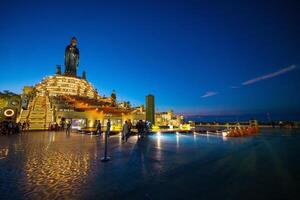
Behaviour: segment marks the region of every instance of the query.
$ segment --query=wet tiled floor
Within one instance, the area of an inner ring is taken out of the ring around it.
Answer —
[[[74,133],[67,137],[63,132],[32,132],[10,136],[0,136],[0,199],[299,199],[300,183],[300,134],[299,130],[273,129],[263,129],[261,134],[257,136],[240,138],[226,138],[195,134],[171,134],[151,135],[139,142],[135,136],[131,137],[127,143],[122,142],[120,136],[111,136],[109,140],[109,155],[112,159],[107,163],[101,163],[104,147],[104,137],[82,135]]]

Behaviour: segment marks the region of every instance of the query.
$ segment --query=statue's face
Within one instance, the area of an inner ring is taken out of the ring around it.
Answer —
[[[71,41],[71,45],[74,46],[78,45],[77,44],[77,40],[76,39],[72,39]]]

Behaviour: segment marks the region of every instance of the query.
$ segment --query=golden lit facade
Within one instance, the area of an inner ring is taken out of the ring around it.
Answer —
[[[98,93],[89,82],[84,79],[81,79],[76,77],[72,77],[60,75],[56,75],[54,76],[49,76],[45,78],[39,83],[35,86],[38,95],[47,95],[51,96],[64,95],[74,95],[87,97],[92,98],[96,98],[98,97]]]
[[[56,123],[60,125],[64,122],[71,121],[74,129],[80,129],[88,127],[95,127],[98,122],[101,122],[104,127],[109,118],[113,129],[120,130],[125,120],[132,120],[132,122],[139,120],[145,120],[145,112],[139,108],[132,108],[129,102],[117,102],[114,90],[110,97],[100,96],[97,90],[85,79],[57,74],[56,75],[46,77],[40,82],[33,87],[25,86],[22,96],[28,99],[28,105],[23,108],[18,121],[23,122],[29,121],[31,125],[30,128],[35,130],[48,129]]]

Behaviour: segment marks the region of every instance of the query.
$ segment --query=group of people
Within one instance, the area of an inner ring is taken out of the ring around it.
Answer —
[[[130,120],[126,121],[128,120],[126,120],[123,126],[122,131],[122,138],[123,142],[125,139],[126,143],[131,134],[132,124]]]
[[[144,137],[149,131],[150,127],[150,123],[147,121],[140,120],[136,123],[135,128],[137,129],[137,133],[138,139],[144,138]],[[131,130],[133,126],[130,120],[126,121],[125,122],[122,129],[122,140],[125,140],[127,143],[127,141],[131,134],[132,133]]]
[[[0,133],[4,135],[8,135],[21,133],[22,128],[22,124],[21,123],[17,123],[11,120],[5,120],[0,122]]]
[[[150,122],[146,121],[145,122],[141,120],[139,120],[136,125],[137,132],[138,136],[138,139],[143,138],[144,138],[145,135],[149,133],[150,126]]]
[[[49,126],[49,130],[52,131],[59,131],[63,130],[63,127],[61,126],[56,122],[57,123],[50,123]]]
[[[140,120],[136,123],[135,127],[137,130],[138,139],[143,138],[149,131],[150,127],[150,123],[148,121],[144,121]],[[126,120],[123,125],[122,130],[122,140],[127,142],[128,138],[132,135],[132,130],[134,127],[130,120]],[[96,129],[96,133],[97,135],[101,135],[102,133],[102,125],[100,121],[97,124]],[[111,122],[108,118],[108,120],[106,124],[106,133],[108,136],[109,138],[111,126]]]
[[[106,133],[108,136],[109,138],[111,126],[111,122],[109,118],[106,124]],[[101,135],[102,133],[102,125],[100,121],[99,121],[96,128],[96,134]]]
[[[49,126],[49,130],[52,131],[66,131],[66,134],[70,134],[71,130],[71,125],[73,124],[69,121],[61,121],[59,125],[56,121],[55,123],[50,123]]]
[[[21,131],[29,130],[30,126],[30,124],[29,120],[24,121],[23,123],[19,122],[18,123],[11,119],[6,119],[0,122],[0,134],[6,135],[17,134],[23,132]]]

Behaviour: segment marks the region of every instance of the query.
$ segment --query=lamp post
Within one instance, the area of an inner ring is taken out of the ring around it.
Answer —
[[[106,162],[110,160],[110,157],[107,156],[107,149],[108,141],[108,137],[110,130],[110,119],[107,124],[107,129],[105,135],[105,146],[104,153],[104,157],[101,158],[101,162]]]
[[[101,158],[101,162],[106,162],[110,160],[110,157],[107,156],[107,150],[108,138],[108,134],[106,131],[105,136],[105,146],[104,153],[104,157]]]

